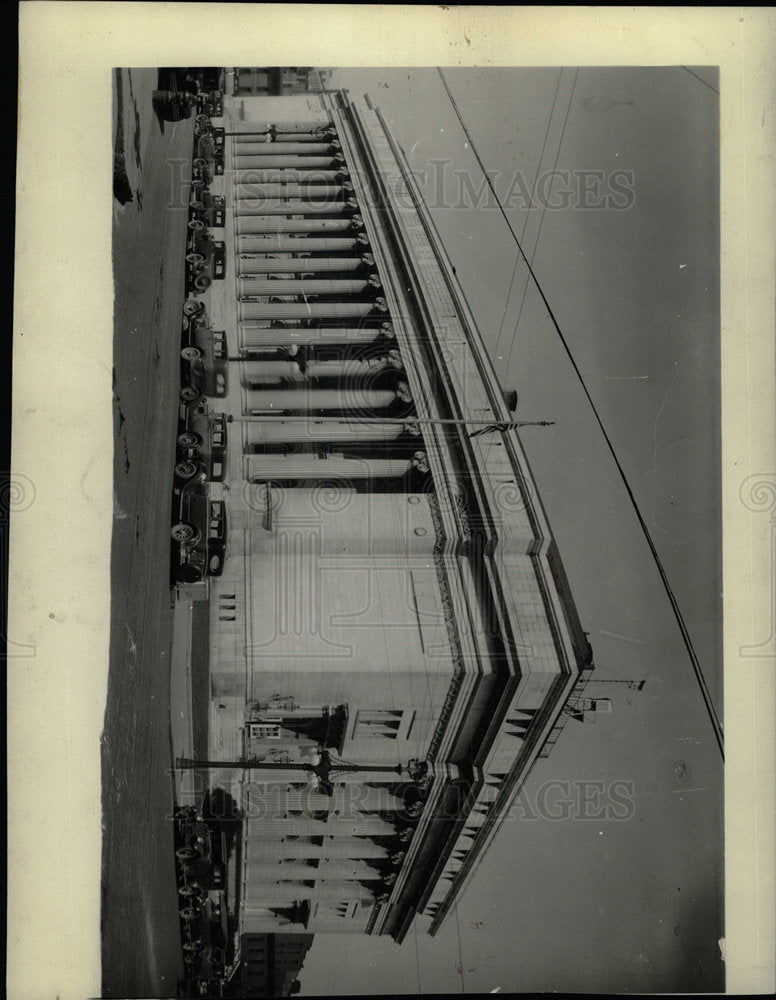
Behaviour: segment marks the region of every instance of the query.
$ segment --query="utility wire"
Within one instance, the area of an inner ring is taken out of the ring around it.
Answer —
[[[621,479],[653,558],[677,623],[710,719],[721,755],[724,761],[724,734],[688,630],[669,580],[637,501],[582,375],[553,311],[517,236],[499,200],[489,176],[479,155],[440,67],[438,71],[465,135],[508,228],[526,265],[572,367],[577,377]]]
[[[554,162],[552,177],[545,196],[542,212],[530,260],[532,266],[537,251],[553,180],[556,173],[563,141],[577,84],[579,69],[576,68],[572,88],[566,113],[563,123]],[[504,370],[508,371],[514,346],[517,341],[517,333],[525,302],[530,281],[530,274],[526,279],[520,306]],[[523,231],[521,238],[525,237]]]
[[[556,104],[563,72],[561,67],[556,84],[551,111],[549,116],[532,189],[529,204],[521,234],[521,240],[525,237],[536,190]],[[516,257],[505,304],[493,354],[497,356],[512,290],[516,276],[520,258]],[[522,297],[525,298],[525,290]],[[507,362],[505,369],[509,367]],[[541,231],[541,221],[539,229]],[[520,311],[522,312],[522,302]]]

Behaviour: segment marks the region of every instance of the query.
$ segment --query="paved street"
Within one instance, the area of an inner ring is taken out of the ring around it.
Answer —
[[[169,582],[170,493],[175,447],[181,307],[185,295],[183,266],[187,215],[180,180],[189,174],[193,121],[161,125],[152,111],[151,93],[156,85],[156,70],[124,71],[114,74],[114,99],[119,93],[124,144],[124,163],[132,200],[113,201],[114,329],[114,524],[111,575],[112,597],[109,688],[103,740],[103,866],[102,899],[103,996],[112,997],[174,996],[182,970],[173,855],[170,701],[170,661],[173,619]]]

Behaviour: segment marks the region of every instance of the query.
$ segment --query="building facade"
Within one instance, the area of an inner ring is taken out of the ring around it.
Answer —
[[[292,97],[250,97],[223,104],[224,168],[210,188],[224,199],[225,274],[202,294],[214,337],[206,363],[220,364],[220,388],[206,402],[227,428],[225,475],[208,489],[227,509],[228,539],[223,574],[209,578],[210,700],[207,767],[199,770],[210,789],[225,788],[243,810],[242,834],[230,879],[241,934],[374,933],[402,939],[418,913],[433,934],[472,875],[537,757],[547,753],[566,717],[565,706],[591,668],[591,651],[580,625],[556,547],[504,393],[409,167],[377,110],[357,107],[342,93]],[[313,771],[323,754],[331,766],[323,781]]]
[[[242,936],[240,951],[241,960],[240,995],[246,997],[288,996],[298,991],[298,976],[313,940],[313,935],[287,933],[282,935],[260,934],[246,934]]]
[[[229,91],[236,97],[253,96],[278,96],[321,92],[324,88],[324,84],[331,71],[319,70],[309,67],[235,67],[232,71],[232,86]]]

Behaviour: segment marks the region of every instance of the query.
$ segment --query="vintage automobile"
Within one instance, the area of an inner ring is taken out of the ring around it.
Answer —
[[[213,117],[219,117],[223,115],[223,92],[218,89],[212,89],[210,90],[200,90],[197,96],[198,112]]]
[[[179,433],[177,439],[177,455],[179,463],[202,463],[205,467],[208,481],[223,482],[225,472],[227,432],[225,414],[211,412],[204,400],[200,399],[196,403],[182,408],[184,416],[179,425]]]
[[[177,563],[174,562],[176,579],[182,583],[196,583],[208,576],[219,576],[223,574],[227,534],[226,508],[223,501],[210,499],[207,483],[203,481],[204,468],[197,474],[198,464],[193,462],[189,464],[194,470],[192,477],[175,488],[176,512],[177,518],[172,525],[171,532],[174,553],[177,553]],[[178,463],[175,471],[184,474],[189,471],[185,463]]]
[[[183,329],[181,345],[181,401],[186,407],[203,395],[222,397],[227,393],[227,356],[225,331],[213,329],[203,303],[191,297],[184,303]],[[181,419],[185,419],[185,413],[181,413]]]
[[[213,228],[223,228],[225,223],[225,202],[223,196],[212,195],[209,190],[203,190],[193,189],[189,204],[190,214],[190,221],[203,222],[204,226],[197,225],[188,227],[194,231],[201,230],[207,226]]]
[[[189,289],[200,293],[206,291],[214,279],[223,279],[225,274],[225,242],[213,240],[203,219],[192,219],[189,223],[190,237],[186,256],[187,270],[187,285]]]
[[[225,129],[217,128],[210,125],[205,126],[200,120],[201,116],[198,116],[197,123],[198,132],[195,136],[195,157],[192,164],[195,171],[207,168],[211,175],[223,174],[224,164],[224,143]]]

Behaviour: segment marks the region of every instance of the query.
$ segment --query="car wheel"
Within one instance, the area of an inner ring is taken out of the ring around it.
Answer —
[[[204,307],[202,303],[195,299],[188,299],[184,304],[183,309],[184,315],[191,317],[201,312]]]
[[[192,921],[197,919],[201,914],[201,909],[194,907],[184,907],[180,912],[180,917],[185,921]]]
[[[194,285],[197,290],[201,292],[207,290],[211,284],[211,278],[205,274],[199,274],[194,280]]]
[[[184,543],[193,539],[196,532],[192,525],[182,522],[180,522],[172,527],[171,532],[171,536],[173,540],[180,543]]]
[[[188,461],[183,461],[176,464],[174,470],[176,478],[187,480],[191,479],[197,473],[197,467],[196,463]]]
[[[183,402],[189,403],[199,398],[200,394],[196,388],[192,386],[184,386],[180,392],[180,397]]]
[[[199,446],[201,443],[201,439],[199,435],[191,431],[185,431],[178,435],[177,442],[178,446],[185,448],[190,448]]]
[[[196,883],[186,885],[180,886],[178,889],[178,894],[182,897],[188,899],[192,899],[199,896],[202,888]]]
[[[204,202],[200,200],[192,200],[189,204],[190,209],[194,211],[200,211],[204,209]]]
[[[202,351],[195,346],[187,346],[181,350],[181,357],[186,361],[193,362],[199,360],[202,356]]]
[[[197,856],[196,850],[190,847],[181,847],[174,852],[179,861],[185,861],[194,860]]]
[[[200,169],[207,166],[207,160],[202,157],[198,157],[193,160],[192,166]]]
[[[196,265],[202,264],[204,261],[204,255],[196,252],[191,252],[186,255],[186,260],[189,264]]]
[[[197,219],[191,219],[188,224],[188,228],[193,231],[200,231],[204,229],[206,224],[203,220]]]

